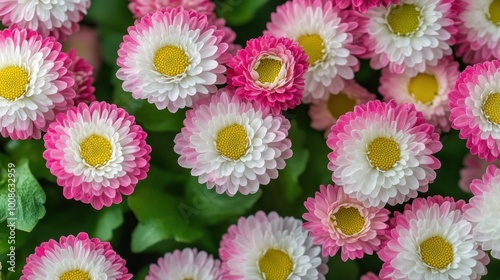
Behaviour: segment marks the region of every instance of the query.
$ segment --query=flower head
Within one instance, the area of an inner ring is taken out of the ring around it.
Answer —
[[[67,112],[58,114],[55,121],[50,125],[44,137],[46,151],[42,154],[51,173],[57,177],[57,182],[63,189],[63,195],[68,199],[73,199],[91,204],[95,209],[100,209],[104,206],[109,206],[114,203],[121,203],[122,195],[130,195],[138,181],[146,178],[146,173],[149,169],[149,163],[151,148],[145,141],[146,134],[139,125],[135,124],[135,119],[122,109],[104,102],[94,102],[89,105],[81,103],[76,107],[69,108]]]
[[[374,7],[378,6],[382,6],[386,7],[390,5],[391,4],[398,4],[400,0],[333,0],[340,9],[345,9],[350,8],[354,10],[362,13],[366,13],[367,10]]]
[[[228,63],[228,68],[227,72],[228,84],[235,87],[235,93],[244,100],[255,101],[259,103],[264,107],[270,107],[273,113],[278,113],[282,110],[293,108],[300,103],[304,88],[304,74],[308,68],[307,57],[302,49],[291,39],[284,37],[279,38],[269,35],[265,35],[258,38],[249,40],[246,47],[238,52]]]
[[[120,257],[112,248],[109,242],[102,242],[96,238],[89,238],[88,234],[83,232],[75,236],[72,235],[60,237],[59,241],[51,239],[41,244],[35,249],[35,253],[30,255],[27,260],[22,272],[21,280],[56,279],[64,280],[85,279],[104,279],[127,280],[132,278],[132,274],[130,274],[125,266],[125,260]]]
[[[470,186],[474,179],[480,179],[485,173],[488,166],[489,165],[487,161],[469,153],[464,156],[463,162],[463,167],[460,171],[459,187],[466,193],[471,193]],[[496,159],[491,163],[500,168],[500,160]]]
[[[236,225],[230,226],[227,233],[223,235],[219,250],[219,254],[222,261],[222,279],[229,280],[260,279],[293,279],[316,280],[325,280],[325,275],[328,270],[326,263],[328,259],[320,256],[320,247],[312,244],[312,240],[307,231],[302,228],[302,221],[291,217],[280,217],[276,212],[272,212],[267,215],[260,211],[248,217],[241,217]]]
[[[417,192],[427,192],[428,186],[436,177],[435,169],[440,168],[440,161],[432,155],[442,148],[438,134],[434,132],[434,127],[426,122],[421,113],[416,110],[413,104],[406,104],[398,105],[393,101],[386,103],[375,100],[355,107],[353,112],[349,112],[339,118],[328,136],[327,144],[333,151],[328,155],[329,161],[328,168],[333,171],[332,180],[338,185],[342,186],[345,193],[362,202],[367,207],[375,206],[382,207],[387,203],[391,205],[399,204],[417,196]]]
[[[74,85],[72,87],[76,94],[74,100],[74,104],[76,105],[82,102],[89,103],[96,100],[94,93],[95,89],[92,84],[94,80],[93,75],[93,69],[91,65],[83,58],[78,56],[76,49],[70,49],[67,53],[72,62],[68,70],[70,70],[72,74],[75,81]]]
[[[216,95],[199,101],[192,109],[187,111],[183,129],[174,139],[175,144],[174,151],[180,155],[178,162],[182,167],[191,169],[191,174],[198,177],[198,181],[202,184],[206,183],[209,189],[216,187],[217,193],[226,193],[231,196],[237,193],[250,194],[257,192],[260,185],[266,185],[273,179],[278,178],[278,170],[285,168],[285,160],[291,157],[291,141],[287,138],[290,122],[280,114],[275,115],[270,112],[269,108],[263,108],[258,104],[243,102],[228,89],[221,89]]]
[[[149,13],[152,13],[164,7],[174,7],[172,8],[182,7],[187,10],[193,10],[201,14],[209,15],[213,13],[215,5],[211,0],[129,0],[129,4],[128,7],[134,16],[136,18],[140,18]]]

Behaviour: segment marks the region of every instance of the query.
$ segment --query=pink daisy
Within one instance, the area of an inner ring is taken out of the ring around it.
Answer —
[[[65,53],[61,52],[61,44],[51,37],[45,39],[35,31],[17,28],[8,28],[0,31],[0,132],[3,137],[9,137],[14,140],[31,138],[40,139],[42,131],[46,131],[48,124],[53,121],[56,113],[64,111],[73,104],[75,93],[72,88],[74,81],[72,74],[66,70],[70,67],[71,61]]]
[[[404,213],[395,212],[390,224],[394,225],[388,233],[389,242],[377,253],[384,263],[380,275],[380,279],[437,279],[441,280],[452,279],[471,280],[480,278],[487,273],[486,266],[489,262],[489,256],[480,249],[472,234],[472,224],[463,217],[463,207],[465,203],[463,200],[455,201],[449,197],[434,196],[425,198],[417,198],[410,204],[405,205]]]
[[[191,175],[198,177],[199,184],[206,184],[209,189],[216,188],[216,192],[220,194],[226,192],[230,197],[239,192],[245,194],[252,194],[258,191],[260,185],[267,185],[271,179],[278,178],[278,170],[285,168],[285,159],[292,157],[291,142],[287,137],[290,123],[282,114],[273,115],[269,107],[263,108],[258,104],[243,102],[227,88],[219,90],[217,95],[199,101],[192,109],[187,111],[183,129],[174,139],[175,144],[174,151],[180,155],[178,162],[180,166],[191,169]]]
[[[384,237],[390,212],[386,208],[368,207],[364,207],[362,203],[350,197],[344,193],[342,187],[329,185],[327,187],[320,185],[320,191],[316,193],[314,198],[309,197],[304,204],[308,212],[303,215],[303,219],[307,221],[303,226],[303,228],[310,231],[310,235],[313,239],[313,243],[322,246],[322,256],[335,256],[340,248],[342,261],[350,259],[363,258],[364,254],[372,254],[381,248],[381,241]]]
[[[354,73],[359,70],[359,61],[355,55],[362,55],[366,50],[356,41],[362,34],[358,27],[360,18],[351,10],[341,10],[334,6],[333,1],[313,0],[292,0],[277,7],[277,11],[271,14],[271,21],[267,25],[267,30],[263,33],[279,37],[288,37],[298,42],[308,56],[309,68],[305,75],[305,87],[302,102],[308,103],[318,99],[327,99],[329,94],[340,92],[344,87],[344,81],[354,79]]]
[[[149,272],[145,279],[146,280],[159,280],[192,279],[215,280],[221,280],[220,269],[220,260],[215,259],[210,255],[203,251],[198,252],[197,249],[186,248],[181,251],[176,249],[173,253],[166,253],[163,258],[159,258],[157,264],[151,264]]]
[[[57,279],[64,280],[87,279],[102,279],[127,280],[132,278],[132,274],[128,273],[125,260],[116,253],[108,242],[102,242],[97,238],[90,239],[87,233],[82,232],[75,236],[71,235],[67,236],[61,236],[59,241],[52,239],[39,245],[35,249],[35,253],[30,255],[26,260],[26,264],[23,268],[20,280]]]
[[[208,0],[129,0],[128,8],[131,11],[135,18],[140,18],[148,13],[152,13],[164,7],[182,7],[187,10],[193,10],[201,14],[210,15],[214,12],[215,5],[212,1]]]
[[[94,102],[89,105],[81,103],[76,107],[69,108],[67,112],[58,114],[55,121],[49,127],[47,133],[44,137],[45,145],[43,156],[47,161],[46,165],[57,178],[57,182],[63,189],[63,195],[68,199],[73,199],[91,204],[94,208],[99,210],[104,206],[109,206],[114,203],[120,203],[123,195],[130,195],[138,181],[144,179],[149,168],[151,147],[145,143],[146,134],[139,125],[135,124],[135,119],[122,109],[104,102]]]
[[[122,86],[125,91],[132,92],[132,96],[137,99],[146,99],[160,109],[168,108],[169,112],[176,112],[179,108],[190,107],[199,99],[217,91],[217,86],[226,82],[224,74],[226,70],[225,64],[232,56],[226,52],[228,44],[221,42],[224,32],[209,24],[206,16],[191,10],[185,10],[181,7],[177,8],[165,7],[153,13],[149,13],[135,22],[134,26],[129,27],[128,34],[124,36],[124,40],[120,45],[117,63],[120,67],[117,72],[117,77],[124,81]]]
[[[270,107],[272,111],[276,114],[283,110],[291,109],[300,104],[300,100],[302,96],[304,88],[304,74],[308,68],[307,56],[302,49],[293,40],[283,37],[279,38],[269,35],[263,36],[249,40],[245,49],[238,51],[236,56],[231,59],[227,64],[228,68],[227,73],[228,84],[235,87],[235,93],[244,100],[255,101],[259,103],[264,107]]]
[[[467,140],[466,145],[470,150],[470,153],[490,162],[500,158],[500,114],[498,109],[500,105],[500,83],[497,82],[500,78],[500,61],[494,60],[467,67],[460,75],[453,90],[449,94],[451,112],[450,119],[452,128],[460,131],[459,138]]]
[[[463,167],[460,171],[459,187],[465,192],[471,193],[470,186],[474,179],[480,179],[486,171],[487,167],[488,167],[489,163],[483,159],[481,159],[475,155],[467,154],[466,155],[463,160]],[[491,163],[500,168],[500,160],[496,159]]]
[[[368,273],[361,276],[360,280],[380,280],[380,279],[377,275],[372,272],[368,272]]]
[[[417,196],[418,192],[426,192],[429,184],[436,178],[435,170],[440,167],[440,162],[433,154],[439,151],[442,147],[438,134],[434,132],[434,126],[426,123],[421,113],[416,110],[413,104],[405,104],[397,105],[394,100],[386,104],[376,100],[355,107],[353,112],[349,112],[340,117],[333,126],[327,140],[327,144],[333,151],[328,154],[329,161],[328,168],[333,171],[332,179],[335,184],[342,186],[345,193],[362,202],[367,207],[375,206],[382,207],[387,203],[391,205],[399,204]]]
[[[333,0],[340,9],[346,9],[350,7],[354,10],[358,11],[359,12],[364,13],[369,9],[378,6],[382,6],[386,7],[390,5],[391,4],[398,4],[400,0]]]
[[[480,180],[476,179],[472,181],[470,188],[474,196],[470,199],[469,203],[464,208],[465,214],[465,218],[471,222],[473,226],[472,233],[474,238],[481,246],[482,250],[491,250],[491,254],[495,259],[500,259],[500,225],[498,221],[500,221],[500,169],[493,165],[490,165]]]
[[[332,125],[335,124],[338,118],[348,112],[353,111],[355,105],[363,104],[369,101],[376,99],[376,95],[370,92],[360,85],[354,80],[346,80],[344,89],[340,92],[336,94],[329,94],[327,100],[319,100],[310,104],[308,113],[311,120],[311,127],[316,130],[325,132],[325,137],[327,137]]]
[[[82,102],[89,103],[96,100],[94,93],[95,89],[92,84],[94,80],[93,75],[93,68],[85,59],[78,56],[76,49],[70,49],[67,53],[72,62],[71,66],[68,69],[73,75],[75,82],[73,86],[73,90],[75,91],[76,95],[74,99],[74,104],[76,105]]]
[[[67,36],[78,31],[79,27],[78,23],[83,19],[83,15],[87,13],[87,10],[90,6],[90,0],[76,0],[54,1],[29,1],[7,0],[0,0],[0,17],[4,26],[16,26],[22,28],[35,30],[44,37],[53,36],[57,40],[64,41]]]
[[[276,212],[272,212],[267,215],[261,210],[254,215],[239,218],[237,224],[230,226],[227,233],[223,235],[219,250],[219,254],[222,261],[222,280],[270,279],[291,279],[314,280],[325,280],[325,274],[329,271],[326,263],[329,259],[320,255],[320,247],[312,243],[312,239],[302,227],[302,221],[292,217],[280,217]]]
[[[80,30],[77,32],[69,36],[63,44],[63,50],[67,51],[71,49],[76,49],[79,57],[80,56],[91,65],[93,70],[93,76],[97,77],[99,71],[102,63],[100,41],[99,43],[98,33],[96,29],[85,25],[80,25]]]
[[[416,109],[422,113],[427,122],[435,126],[438,132],[448,132],[450,128],[449,116],[450,112],[448,94],[453,88],[460,74],[458,62],[454,61],[452,57],[448,56],[438,61],[437,66],[427,66],[425,72],[416,72],[406,69],[400,74],[395,74],[391,72],[389,68],[383,68],[380,80],[379,92],[383,95],[385,102],[394,99],[398,104],[409,103],[413,103]]]

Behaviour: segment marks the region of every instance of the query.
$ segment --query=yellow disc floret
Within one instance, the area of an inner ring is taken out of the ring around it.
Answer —
[[[91,280],[88,273],[81,270],[72,270],[66,272],[59,277],[59,280]]]
[[[487,119],[495,124],[500,125],[500,93],[491,93],[486,99],[483,105],[482,109]]]
[[[313,66],[316,62],[321,61],[325,53],[324,43],[321,37],[317,34],[313,34],[309,35],[304,35],[300,36],[297,40],[299,44],[303,49],[308,56],[308,61],[310,66]]]
[[[411,35],[416,32],[420,24],[421,14],[419,10],[415,5],[409,4],[402,4],[392,8],[387,17],[387,21],[390,28],[392,32],[400,36],[407,36]]]
[[[489,18],[491,22],[497,25],[499,25],[500,23],[500,0],[493,0],[490,5],[489,8],[488,13],[489,11]]]
[[[363,228],[365,224],[365,218],[361,214],[357,208],[351,207],[347,207],[341,206],[336,213],[332,214],[331,218],[332,222],[336,222],[336,228],[346,235],[353,235],[359,233]]]
[[[423,241],[420,245],[420,253],[422,261],[431,267],[438,269],[443,269],[447,267],[453,260],[454,255],[453,252],[453,248],[451,244],[440,236],[435,236]]]
[[[94,167],[97,167],[103,165],[108,162],[111,158],[112,150],[111,142],[104,137],[97,135],[93,134],[88,137],[80,143],[80,155],[83,160],[88,164]]]
[[[400,159],[400,151],[399,146],[394,140],[384,137],[379,137],[375,139],[368,145],[367,156],[371,165],[379,170],[386,171],[393,167],[396,162]]]
[[[268,249],[264,255],[260,259],[258,263],[259,265],[260,272],[264,275],[266,280],[286,280],[292,271],[293,269],[293,264],[289,256],[284,252],[280,250],[276,249]]]
[[[13,101],[22,96],[26,91],[29,81],[29,76],[27,71],[20,67],[14,66],[8,66],[0,70],[0,97],[8,100]]]
[[[260,60],[258,65],[255,70],[259,75],[259,77],[258,81],[262,83],[273,83],[276,79],[281,70],[282,64],[280,60],[269,58],[265,58]]]
[[[415,100],[424,104],[428,104],[432,102],[436,96],[439,90],[438,83],[434,75],[425,74],[421,73],[416,76],[412,78],[409,83],[408,88],[410,94]]]
[[[167,45],[159,49],[156,53],[154,59],[154,65],[157,71],[162,74],[168,76],[172,77],[184,73],[189,64],[189,58],[183,50],[176,46],[171,45]]]
[[[248,143],[247,135],[246,131],[244,127],[238,124],[233,124],[222,129],[218,132],[216,140],[216,149],[224,156],[233,160],[237,160],[246,154]]]
[[[348,112],[353,110],[356,104],[356,100],[354,99],[349,98],[345,93],[341,92],[337,94],[330,94],[327,103],[329,111],[332,116],[337,119],[344,114]]]

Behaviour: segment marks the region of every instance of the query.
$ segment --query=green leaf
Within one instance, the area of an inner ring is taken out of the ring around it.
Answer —
[[[222,17],[226,19],[228,25],[242,25],[247,23],[251,21],[257,13],[257,11],[270,0],[224,0],[222,1],[216,1],[216,13]]]
[[[162,110],[158,110],[154,104],[145,103],[135,112],[137,121],[143,128],[149,131],[160,132],[179,132],[183,125],[183,121],[185,118],[185,110],[180,110],[175,113],[171,113],[166,109]]]
[[[128,1],[124,0],[107,0],[105,1],[93,1],[88,11],[86,18],[91,20],[95,22],[99,26],[104,26],[113,28],[119,30],[127,27],[133,24],[133,18],[131,13],[127,6]]]
[[[44,142],[41,140],[35,140],[25,140],[9,141],[5,147],[6,151],[11,155],[14,162],[19,160],[22,158],[27,158],[29,161],[29,166],[31,171],[35,178],[40,179],[42,178],[48,181],[52,182],[56,182],[56,177],[50,173],[50,170],[46,166],[46,161],[43,157],[43,152],[45,151]]]
[[[360,278],[359,268],[355,261],[350,260],[346,262],[342,261],[339,253],[334,257],[329,259],[328,263],[329,271],[326,277],[336,275],[341,275],[343,280],[356,280]],[[326,278],[329,279],[331,278]]]
[[[15,216],[16,219],[8,220],[11,221],[15,221],[15,225],[17,229],[29,232],[33,229],[41,218],[43,218],[46,212],[44,205],[46,198],[43,190],[29,169],[29,164],[27,159],[21,159],[15,168],[15,172],[9,174],[13,174],[16,176],[9,177],[11,180],[0,186],[0,209],[7,209],[7,211],[0,211],[0,222]],[[9,198],[15,199],[15,205],[9,204]]]
[[[122,225],[124,220],[123,217],[123,210],[121,205],[112,205],[111,207],[103,209],[99,212],[94,235],[102,241],[110,241],[113,237],[113,230],[117,228]]]

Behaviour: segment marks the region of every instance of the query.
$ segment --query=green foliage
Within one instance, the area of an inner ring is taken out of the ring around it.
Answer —
[[[217,14],[225,18],[229,25],[242,25],[250,22],[254,17],[259,9],[270,0],[222,0],[220,1],[216,1],[216,10]]]

